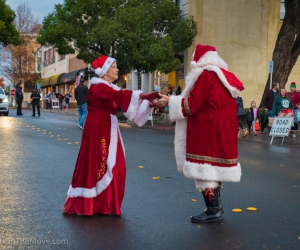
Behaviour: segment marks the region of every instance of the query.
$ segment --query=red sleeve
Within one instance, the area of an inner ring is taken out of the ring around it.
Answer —
[[[111,87],[105,84],[99,83],[101,84],[98,84],[92,85],[92,92],[94,96],[101,99],[112,100],[117,103],[118,106],[125,112],[126,112],[129,106],[131,99],[132,94],[133,92],[129,90],[115,90]]]
[[[187,98],[183,98],[181,104],[182,108],[182,112],[185,117],[193,114],[199,109],[200,109],[204,102],[214,82],[217,77],[217,75],[213,72],[207,71],[205,69],[198,79],[190,93],[190,96]]]

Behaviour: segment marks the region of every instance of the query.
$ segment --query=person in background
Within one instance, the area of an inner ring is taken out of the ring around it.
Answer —
[[[273,110],[273,105],[274,99],[278,96],[279,92],[279,83],[273,83],[272,88],[273,89],[268,90],[265,94],[263,100],[263,105],[265,109],[266,112],[268,112],[269,117],[274,117]]]
[[[87,115],[87,104],[88,88],[85,84],[84,86],[84,79],[82,76],[80,79],[80,82],[75,89],[75,98],[77,102],[78,114],[78,124],[77,126],[81,129],[83,129],[85,120]]]
[[[182,91],[181,92],[181,87],[179,85],[177,89],[175,92],[176,96],[180,95]]]
[[[35,117],[35,106],[37,109],[38,115],[37,115],[39,118],[40,114],[40,98],[41,98],[40,94],[37,89],[34,89],[34,90],[31,95],[30,98],[33,100],[31,101],[33,113],[32,116]]]
[[[65,103],[65,107],[67,111],[69,109],[69,105],[71,96],[69,92],[68,91],[64,97]]]
[[[18,116],[23,115],[22,112],[22,107],[23,95],[22,88],[23,87],[19,86],[16,91],[16,95],[17,109],[17,114]]]
[[[300,93],[296,91],[296,83],[294,82],[293,81],[290,85],[290,91],[291,92],[287,93],[287,97],[291,99],[293,106],[296,107],[296,106],[300,101]]]
[[[258,108],[256,106],[256,102],[254,101],[251,102],[251,107],[249,108],[249,112],[253,113],[252,114],[252,117],[253,119],[251,123],[251,126],[249,130],[254,132],[252,133],[255,135],[257,135],[255,128],[255,124],[258,120]]]
[[[46,105],[46,109],[51,109],[51,96],[52,92],[50,90],[46,96],[45,95]]]
[[[60,110],[62,110],[62,106],[63,98],[64,98],[62,94],[60,93],[56,93],[56,95],[55,93],[56,97],[59,101]]]
[[[243,138],[249,135],[249,133],[248,128],[245,128],[243,124],[243,119],[244,121],[246,117],[246,113],[243,105],[243,101],[241,97],[237,97],[236,99],[237,109],[238,126],[239,127],[241,128],[243,132]],[[239,135],[239,128],[238,129],[238,137]]]
[[[287,89],[281,89],[280,91],[280,95],[276,97],[273,103],[273,109],[272,109],[274,116],[278,116],[278,115],[281,111],[288,112],[288,113],[292,112],[293,109],[294,111],[294,107],[291,100],[287,97],[286,90]]]

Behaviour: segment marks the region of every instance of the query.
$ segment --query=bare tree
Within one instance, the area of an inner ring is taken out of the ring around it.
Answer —
[[[39,19],[34,17],[31,12],[31,8],[29,7],[28,3],[24,2],[24,3],[18,6],[16,12],[16,17],[14,21],[16,27],[20,34],[20,36],[24,42],[20,46],[9,45],[6,47],[0,47],[0,73],[7,79],[11,82],[14,87],[16,87],[23,82],[34,82],[40,78],[39,73],[35,71],[36,65],[36,54],[40,46],[35,40],[38,32],[42,25],[39,23]]]
[[[285,0],[285,8],[286,12],[282,24],[281,28],[279,32],[274,50],[272,59],[274,62],[273,78],[273,82],[277,82],[280,83],[280,87],[284,88],[291,72],[299,56],[300,52],[300,0]],[[263,104],[263,97],[266,91],[270,90],[269,75],[265,88],[261,101],[260,106],[261,108]]]

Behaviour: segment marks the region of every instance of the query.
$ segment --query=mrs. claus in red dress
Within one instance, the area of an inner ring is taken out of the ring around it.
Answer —
[[[180,96],[164,96],[157,102],[161,105],[168,105],[170,117],[171,121],[176,121],[175,134],[175,154],[178,170],[183,173],[185,177],[194,179],[196,184],[196,188],[202,191],[207,208],[205,212],[191,217],[191,221],[196,223],[219,222],[224,221],[222,216],[223,210],[220,198],[220,182],[239,182],[241,175],[241,167],[238,161],[237,135],[236,98],[244,88],[243,85],[235,75],[228,71],[227,64],[218,55],[215,48],[211,46],[198,44],[193,55],[193,60],[191,63],[191,69],[186,78],[186,85],[184,90]]]
[[[85,215],[102,214],[111,214],[120,215],[122,201],[124,196],[126,172],[124,147],[120,132],[116,115],[117,108],[120,107],[128,119],[133,120],[140,126],[144,124],[149,116],[153,109],[149,107],[149,102],[158,97],[158,93],[144,94],[139,91],[122,90],[114,84],[111,83],[118,78],[118,69],[114,58],[103,55],[92,63],[96,73],[100,78],[93,77],[91,80],[91,86],[88,92],[88,112],[83,131],[81,145],[73,175],[72,181],[67,194],[67,199],[63,208],[65,212]]]

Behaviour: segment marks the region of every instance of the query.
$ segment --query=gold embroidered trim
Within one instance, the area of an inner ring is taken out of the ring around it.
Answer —
[[[205,161],[210,162],[215,162],[225,164],[233,164],[238,162],[238,158],[234,159],[228,159],[218,158],[206,156],[190,154],[186,154],[186,157],[192,159]]]
[[[100,169],[98,169],[97,174],[97,181],[99,181],[106,172],[106,168],[107,158],[106,159],[107,150],[106,141],[104,137],[103,138],[100,142],[101,144],[101,162]]]
[[[188,116],[192,115],[192,114],[189,107],[188,102],[188,98],[185,98],[184,103],[184,108]]]

